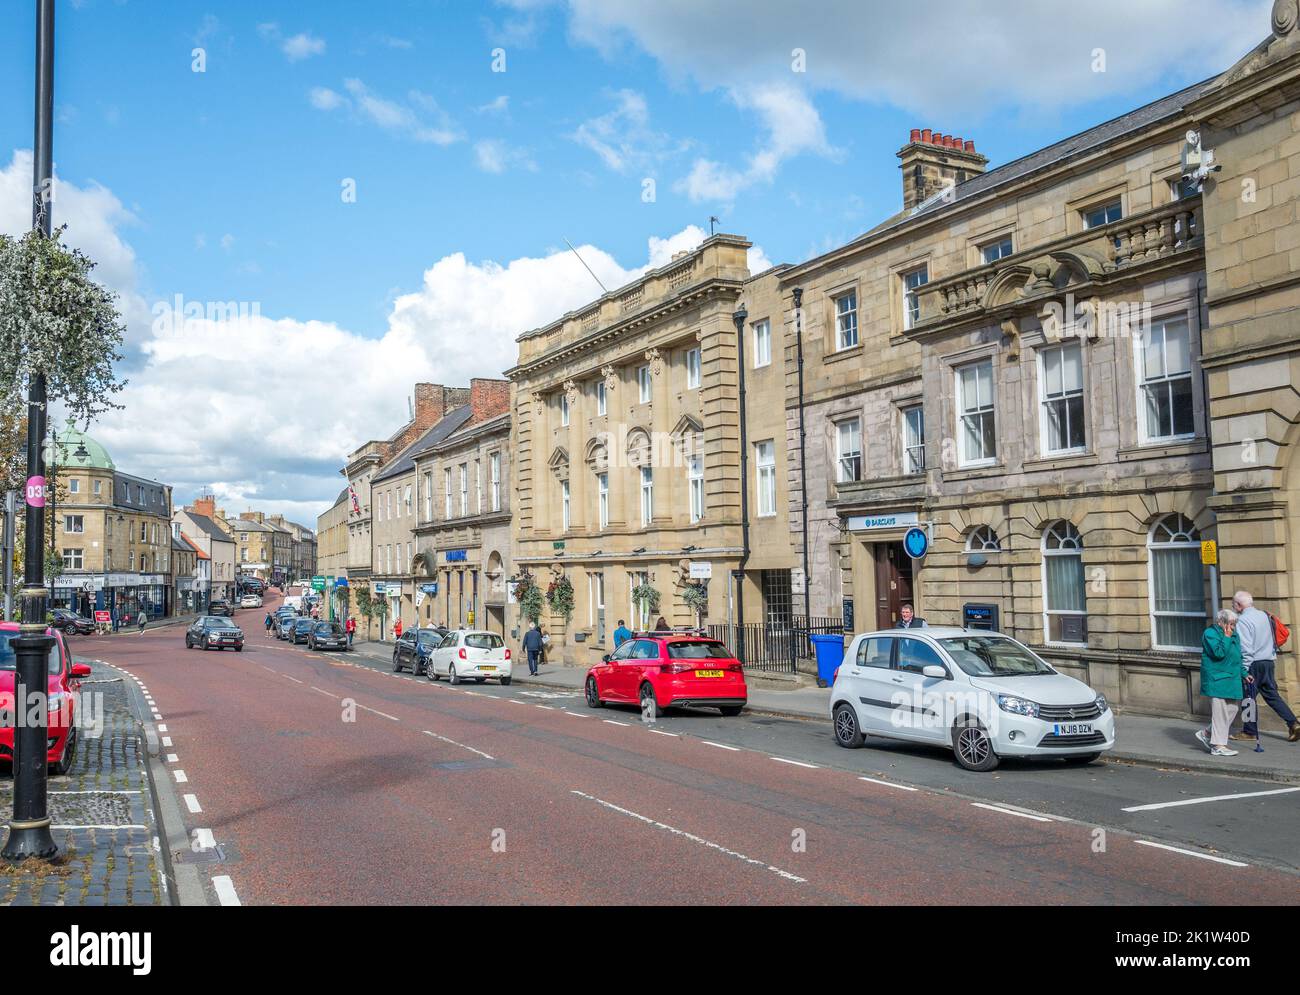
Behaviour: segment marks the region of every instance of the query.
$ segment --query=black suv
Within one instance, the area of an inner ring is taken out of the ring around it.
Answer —
[[[228,601],[224,599],[215,599],[210,604],[208,614],[214,616],[222,616],[233,617],[234,611],[232,604]]]
[[[187,629],[185,639],[187,650],[197,646],[201,649],[233,647],[237,652],[243,651],[244,639],[243,631],[227,619],[208,615],[200,617]]]

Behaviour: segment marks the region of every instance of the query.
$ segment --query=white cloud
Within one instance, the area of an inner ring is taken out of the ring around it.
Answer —
[[[349,97],[325,87],[315,87],[309,93],[309,100],[315,108],[328,112],[345,107],[357,116],[393,133],[418,142],[446,146],[461,140],[463,136],[453,121],[440,107],[433,97],[416,90],[408,91],[406,104],[380,96],[369,89],[359,78],[348,78],[343,83]]]
[[[505,113],[508,111],[509,99],[508,95],[503,94],[486,104],[478,106],[475,110],[479,113]]]
[[[570,35],[613,58],[627,44],[650,53],[672,77],[693,78],[704,87],[754,87],[796,77],[810,91],[827,90],[862,100],[881,101],[931,117],[916,124],[960,131],[974,118],[1014,107],[1051,108],[1090,102],[1175,77],[1205,78],[1225,68],[1269,34],[1269,0],[1095,0],[1087,4],[1049,4],[1034,0],[1005,0],[994,5],[963,0],[931,0],[921,18],[857,0],[823,0],[813,18],[803,6],[727,0],[645,3],[640,0],[570,0]],[[794,74],[791,68],[795,47],[806,52],[806,73]],[[1093,50],[1106,51],[1106,72],[1093,72]]]
[[[754,185],[771,183],[785,160],[799,154],[810,152],[834,158],[840,154],[827,141],[820,116],[805,94],[785,82],[731,91],[730,97],[739,108],[755,112],[763,120],[767,141],[753,153],[744,169],[736,169],[715,161],[702,158],[696,160],[689,174],[673,187],[695,201],[731,201],[741,192]]]
[[[675,143],[667,134],[656,131],[649,126],[649,113],[645,96],[633,90],[623,89],[611,94],[616,104],[613,110],[583,122],[570,137],[578,144],[595,152],[608,169],[622,173],[631,169],[650,170],[665,158],[685,149],[685,143]]]
[[[337,472],[346,453],[366,439],[389,436],[406,418],[406,396],[418,380],[461,386],[474,376],[497,377],[517,360],[516,335],[553,320],[600,295],[590,274],[565,246],[506,262],[468,260],[461,252],[445,256],[426,268],[418,287],[395,298],[382,334],[369,337],[317,318],[265,315],[254,307],[219,313],[199,303],[203,316],[187,320],[169,291],[160,292],[158,303],[146,302],[137,289],[137,260],[117,229],[135,221],[109,189],[58,184],[54,217],[69,222],[69,239],[101,263],[97,275],[122,294],[136,359],[123,372],[131,381],[118,399],[126,408],[106,414],[90,429],[122,469],[174,484],[178,500],[190,500],[201,488],[212,488],[230,511],[253,505],[314,526],[315,516],[330,505],[344,482]],[[705,238],[695,226],[667,237],[647,240],[646,264],[626,267],[599,246],[581,245],[577,251],[607,287],[619,287]],[[18,234],[31,225],[23,211],[31,181],[31,153],[21,152],[0,173],[0,230]]]
[[[536,171],[538,167],[527,150],[510,146],[505,141],[498,139],[486,139],[476,143],[474,147],[477,163],[480,169],[493,174],[500,174],[513,167]]]
[[[315,55],[322,55],[326,49],[326,42],[322,39],[307,32],[303,32],[286,39],[280,47],[290,62],[300,61]]]

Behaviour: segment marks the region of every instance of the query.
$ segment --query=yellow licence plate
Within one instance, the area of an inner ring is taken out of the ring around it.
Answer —
[[[482,671],[495,671],[497,668],[494,666],[482,666],[482,665],[477,668]]]
[[[697,677],[708,678],[720,678],[724,676],[724,671],[720,670],[698,670],[694,673]]]

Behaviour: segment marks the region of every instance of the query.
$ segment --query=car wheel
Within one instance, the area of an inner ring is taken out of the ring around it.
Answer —
[[[992,740],[984,726],[977,720],[968,716],[958,721],[952,732],[954,754],[958,762],[963,768],[976,772],[989,772],[999,765],[999,758],[993,748]]]
[[[205,635],[201,640],[200,647],[203,651],[207,651],[209,648],[209,643],[208,639]]]
[[[1100,758],[1102,754],[1099,752],[1092,753],[1066,756],[1063,759],[1066,764],[1083,766],[1092,763]]]
[[[720,712],[725,717],[735,717],[740,715],[744,707],[743,705],[729,705],[725,706],[720,706]]]
[[[509,676],[502,676],[499,680],[500,686],[509,686],[513,679]]]
[[[644,682],[641,686],[639,695],[642,715],[645,720],[652,721],[662,716],[665,710],[658,705],[652,685],[648,682]]]
[[[193,644],[191,638],[187,635],[185,641],[186,649],[189,650],[193,648]]]
[[[587,705],[591,708],[601,708],[604,704],[599,695],[598,685],[594,676],[588,676],[585,687],[585,697]]]
[[[50,772],[56,775],[61,776],[68,774],[75,759],[77,744],[77,734],[75,726],[69,732],[62,757],[54,764],[50,765]]]
[[[461,679],[457,672],[454,664],[449,667],[449,683],[453,685],[458,685],[461,683]]]
[[[845,748],[857,748],[862,746],[864,739],[855,710],[850,704],[842,702],[835,709],[833,715],[833,723],[835,739],[838,745]]]
[[[402,667],[396,651],[393,656],[392,665],[392,672],[397,673],[401,671]]]

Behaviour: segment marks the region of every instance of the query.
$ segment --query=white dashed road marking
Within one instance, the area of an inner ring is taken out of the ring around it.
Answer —
[[[488,754],[475,748],[440,735],[428,730],[422,730],[423,733],[439,740],[466,750],[489,760],[494,760],[495,758]]]
[[[1178,853],[1235,867],[1249,867],[1246,863],[1181,848],[1148,840],[1135,840],[1137,844]]]
[[[177,770],[173,771],[177,783],[188,783],[188,778],[184,770]]]
[[[971,806],[1007,815],[1015,816],[1040,822],[1053,822],[1054,820],[1048,817],[1037,815],[1008,808],[976,802],[972,802]]]
[[[768,759],[787,764],[812,769],[819,769],[817,765],[785,758],[772,756]]]
[[[185,794],[183,797],[186,805],[191,814],[196,814],[201,813],[202,809],[195,794]]]
[[[241,904],[230,877],[224,875],[212,877],[212,883],[218,897],[221,906],[240,906]]]
[[[703,741],[703,745],[707,745],[729,751],[736,752],[740,752],[740,748],[710,741]]]
[[[193,830],[193,847],[196,851],[200,851],[214,849],[216,845],[211,829],[201,828]]]
[[[628,727],[629,723],[620,722],[615,720],[606,719],[602,721],[608,724],[612,724],[618,726],[624,727]]]
[[[357,703],[356,706],[357,707],[393,721],[401,721],[396,717],[382,712],[364,705]]]
[[[908,791],[917,791],[917,788],[897,783],[863,776],[859,776],[858,780]]]
[[[1293,787],[1263,791],[1211,796],[1167,802],[1142,805],[1124,808],[1123,811],[1130,812],[1146,811],[1221,801],[1227,801],[1300,792],[1300,787]]]

